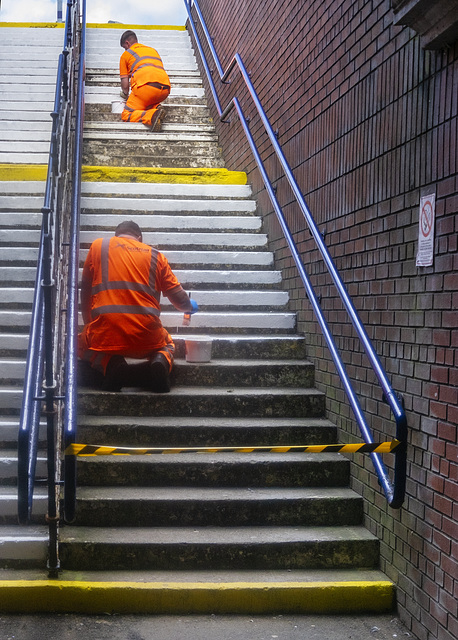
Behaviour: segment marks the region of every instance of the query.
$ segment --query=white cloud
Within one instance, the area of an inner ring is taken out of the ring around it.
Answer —
[[[105,23],[111,20],[127,24],[172,25],[185,25],[187,15],[183,0],[87,0],[87,21]],[[57,10],[57,0],[1,0],[0,21],[9,22],[56,22]],[[67,1],[63,0],[62,5],[65,18]]]

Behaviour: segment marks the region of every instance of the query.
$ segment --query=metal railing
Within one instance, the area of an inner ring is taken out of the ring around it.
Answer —
[[[82,0],[83,7],[81,23],[81,40],[80,45],[75,126],[75,137],[74,160],[72,177],[73,191],[71,210],[70,245],[68,280],[67,331],[67,337],[65,357],[66,366],[65,373],[65,400],[66,414],[64,436],[64,450],[75,441],[77,424],[77,347],[78,325],[78,282],[81,182],[83,137],[86,37],[86,0]],[[75,517],[76,497],[76,457],[66,455],[64,463],[64,517],[67,522],[73,521]]]
[[[40,432],[40,416],[46,416],[48,509],[46,518],[49,528],[48,570],[51,577],[55,577],[59,568],[58,547],[58,528],[60,516],[60,481],[62,450],[62,426],[64,422],[64,411],[62,389],[68,384],[64,372],[67,357],[64,348],[68,339],[65,316],[68,293],[73,286],[69,265],[74,239],[71,235],[73,210],[71,206],[76,191],[79,197],[80,187],[75,170],[81,143],[74,144],[75,105],[82,101],[80,80],[83,75],[84,66],[79,55],[81,35],[84,31],[84,21],[82,27],[80,11],[83,6],[82,18],[85,22],[85,0],[68,0],[63,51],[59,56],[50,148],[42,221],[30,334],[18,436],[18,519],[23,525],[31,521]]]
[[[380,456],[377,452],[370,454],[374,467],[388,503],[393,508],[399,508],[403,503],[405,494],[407,447],[407,421],[402,402],[393,391],[387,376],[354,305],[349,295],[301,191],[264,110],[246,68],[240,55],[236,52],[225,72],[221,64],[197,0],[184,0],[193,34],[220,119],[223,123],[232,110],[236,111],[259,170],[271,202],[282,229],[306,292],[328,347],[364,441],[369,445],[374,442],[371,432],[350,379],[348,375],[331,331],[321,308],[319,299],[315,292],[276,196],[275,190],[266,170],[238,98],[234,96],[223,110],[220,102],[213,78],[197,28],[199,24],[219,75],[220,83],[227,83],[230,76],[235,70],[239,71],[277,157],[318,249],[359,338],[382,390],[383,398],[388,404],[396,422],[396,438],[403,444],[395,450],[394,475],[393,483]]]

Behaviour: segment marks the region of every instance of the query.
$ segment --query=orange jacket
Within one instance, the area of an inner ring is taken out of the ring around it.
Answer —
[[[131,89],[136,86],[140,87],[151,82],[155,82],[170,87],[170,80],[163,66],[162,60],[158,53],[154,48],[143,45],[139,43],[135,43],[127,50],[122,55],[120,59],[120,77],[130,77]]]
[[[120,237],[112,237],[94,241],[89,250],[83,270],[83,286],[91,287],[90,303],[91,311],[91,321],[85,326],[84,335],[86,347],[96,351],[137,352],[158,349],[167,343],[167,332],[162,326],[160,319],[160,298],[161,292],[172,296],[183,289],[171,269],[165,256],[155,249],[132,238]]]

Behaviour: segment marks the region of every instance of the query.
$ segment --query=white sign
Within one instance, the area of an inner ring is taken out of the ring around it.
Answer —
[[[416,260],[416,266],[424,267],[425,266],[432,266],[434,257],[434,239],[435,217],[435,193],[421,198],[420,202],[419,223],[418,246]]]

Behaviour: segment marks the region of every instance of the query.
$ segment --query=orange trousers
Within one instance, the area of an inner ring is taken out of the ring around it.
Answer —
[[[122,114],[122,120],[128,122],[141,122],[146,125],[151,125],[152,118],[159,105],[167,98],[170,92],[170,87],[160,89],[148,84],[139,87],[135,85],[132,89]]]
[[[140,349],[137,351],[121,350],[110,352],[95,351],[87,347],[84,338],[84,332],[78,336],[78,357],[87,362],[96,370],[104,374],[111,358],[116,355],[119,355],[135,359],[151,359],[158,354],[162,354],[166,359],[169,365],[169,373],[171,372],[174,361],[175,346],[171,336],[167,334],[167,341],[165,345],[155,350],[145,351]]]

